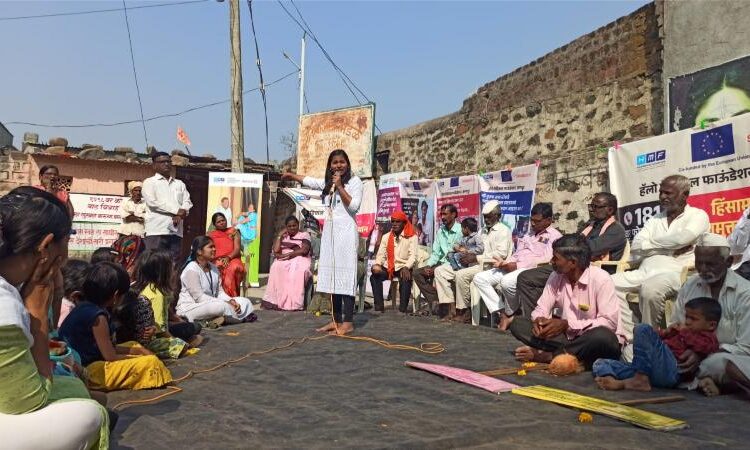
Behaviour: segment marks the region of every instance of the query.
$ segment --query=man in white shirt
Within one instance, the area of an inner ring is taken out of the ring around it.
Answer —
[[[450,311],[446,319],[467,323],[472,322],[469,308],[470,302],[470,285],[475,275],[484,270],[484,264],[491,264],[497,259],[504,259],[511,255],[513,251],[512,233],[509,228],[500,221],[502,216],[499,202],[492,200],[486,203],[482,210],[485,225],[481,233],[485,251],[480,255],[476,255],[466,252],[461,255],[461,262],[469,267],[456,271],[448,264],[444,264],[436,268],[434,273],[439,303],[450,305]],[[455,283],[455,297],[453,287],[451,282]]]
[[[193,206],[189,194],[184,183],[171,176],[171,158],[169,154],[162,152],[157,152],[152,155],[153,166],[156,174],[143,182],[142,195],[148,210],[145,220],[145,244],[148,249],[162,249],[170,252],[174,261],[178,263],[180,256],[181,242],[183,234],[183,221]]]
[[[134,235],[143,238],[145,233],[144,225],[146,212],[146,205],[142,198],[142,187],[143,183],[139,181],[132,181],[128,183],[128,191],[131,197],[123,202],[120,208],[120,214],[122,218],[122,223],[119,228],[118,233],[122,236],[127,236]]]
[[[658,325],[663,317],[666,297],[675,294],[681,287],[680,275],[683,267],[694,265],[694,247],[699,237],[709,231],[709,218],[705,211],[687,205],[690,183],[687,177],[680,175],[672,175],[665,178],[660,185],[659,200],[661,208],[660,213],[648,220],[633,240],[631,248],[631,261],[641,264],[636,270],[618,273],[612,276],[620,303],[620,318],[627,341],[632,343],[633,317],[626,297],[629,292],[639,292],[639,305],[642,323]],[[630,358],[630,352],[626,351],[626,358]]]
[[[733,262],[732,269],[745,279],[750,280],[750,208],[747,208],[742,214],[735,227],[728,239],[730,249],[730,253],[733,258]]]
[[[730,245],[724,237],[706,232],[701,238],[695,249],[695,264],[698,274],[688,279],[678,293],[675,307],[669,325],[685,323],[685,305],[689,300],[700,297],[708,297],[717,300],[721,306],[722,312],[716,333],[720,346],[720,351],[703,359],[704,355],[697,355],[688,349],[677,361],[680,372],[690,374],[697,373],[698,385],[706,395],[715,395],[724,390],[738,385],[747,388],[750,375],[750,283],[731,270]]]
[[[221,200],[221,205],[216,208],[215,213],[222,213],[226,219],[228,226],[234,225],[234,218],[232,214],[232,211],[230,207],[230,202],[228,197],[223,197]]]

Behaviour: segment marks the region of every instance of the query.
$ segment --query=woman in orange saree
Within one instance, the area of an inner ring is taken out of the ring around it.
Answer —
[[[208,234],[214,242],[216,249],[216,256],[213,262],[218,267],[222,281],[222,286],[227,295],[234,297],[240,296],[240,285],[246,274],[246,269],[241,259],[241,245],[239,232],[233,228],[229,228],[226,217],[221,213],[215,213],[212,217],[212,223],[216,229]]]

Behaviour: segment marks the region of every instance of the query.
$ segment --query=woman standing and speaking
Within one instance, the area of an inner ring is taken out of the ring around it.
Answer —
[[[333,321],[317,330],[321,332],[336,332],[340,334],[347,334],[353,331],[353,317],[357,278],[357,254],[359,239],[355,217],[359,209],[362,197],[363,186],[361,180],[352,174],[349,158],[344,150],[336,149],[331,152],[328,158],[324,180],[291,173],[282,174],[282,180],[292,180],[302,183],[305,187],[322,190],[322,203],[328,207],[323,228],[318,268],[317,291],[332,294],[333,300]]]

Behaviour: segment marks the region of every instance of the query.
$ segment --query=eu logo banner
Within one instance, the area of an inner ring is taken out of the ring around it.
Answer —
[[[691,135],[691,147],[692,161],[697,162],[716,158],[734,154],[735,152],[733,138],[732,123],[696,133]]]

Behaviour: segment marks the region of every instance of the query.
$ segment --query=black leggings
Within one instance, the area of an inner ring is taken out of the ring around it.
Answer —
[[[200,333],[201,329],[201,324],[194,322],[182,322],[178,323],[173,323],[169,324],[169,330],[170,334],[186,342],[190,341],[194,336]]]
[[[348,322],[353,322],[353,318],[355,301],[355,297],[346,295],[333,294],[333,318],[337,323]],[[342,319],[342,307],[343,309],[343,322]]]

